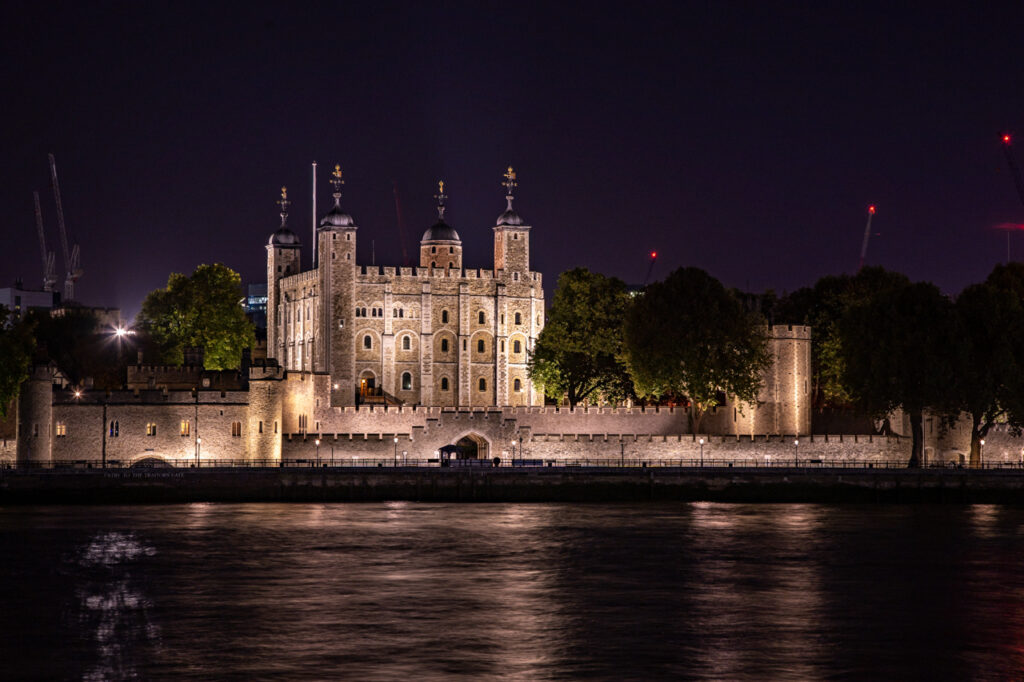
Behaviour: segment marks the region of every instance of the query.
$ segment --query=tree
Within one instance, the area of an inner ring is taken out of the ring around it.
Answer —
[[[557,399],[566,396],[571,407],[588,400],[595,400],[600,396],[612,401],[623,399],[632,394],[632,388],[622,354],[622,321],[629,303],[626,285],[619,279],[591,272],[584,268],[578,268],[562,273],[559,277],[547,323],[538,338],[529,360],[529,377],[541,386],[548,397]]]
[[[952,304],[933,284],[915,283],[850,306],[840,321],[839,332],[843,364],[843,382],[849,389],[856,405],[873,416],[884,416],[901,406],[908,414],[911,422],[912,450],[909,466],[919,466],[922,460],[923,434],[922,426],[924,409],[946,404],[953,387],[951,378],[955,369],[953,350],[955,339]]]
[[[219,263],[211,265],[200,265],[190,277],[177,273],[171,273],[166,288],[156,290],[147,295],[136,321],[136,326],[149,335],[158,347],[162,362],[181,365],[185,347],[198,347],[204,349],[204,367],[214,370],[239,368],[243,348],[254,346],[255,340],[253,326],[246,317],[239,302],[243,297],[240,274]]]
[[[1004,289],[986,282],[969,286],[960,294],[955,303],[957,334],[955,349],[956,367],[953,376],[956,388],[951,407],[958,416],[961,411],[971,414],[970,466],[980,465],[980,444],[996,422],[1005,421],[1018,432],[1024,422],[1024,394],[1021,377],[1024,366],[1024,306],[1012,288]]]
[[[853,403],[853,397],[843,378],[845,373],[841,340],[838,328],[839,321],[850,306],[908,285],[911,281],[903,275],[879,267],[865,267],[854,276],[844,275],[821,277],[814,286],[800,289],[781,299],[772,310],[776,321],[812,326],[812,401],[815,407],[844,407]]]
[[[0,327],[0,415],[6,416],[8,407],[18,394],[21,385],[29,376],[35,343],[30,322],[14,316],[4,307],[0,306],[0,318],[4,319]]]
[[[688,396],[691,431],[699,431],[703,417],[707,410],[719,404],[723,392],[749,404],[755,403],[762,383],[762,376],[770,361],[767,349],[766,326],[762,318],[746,311],[736,296],[727,291],[717,279],[697,268],[682,268],[673,272],[662,282],[654,283],[636,300],[627,313],[624,334],[627,363],[637,392],[644,395],[665,395],[671,393]]]

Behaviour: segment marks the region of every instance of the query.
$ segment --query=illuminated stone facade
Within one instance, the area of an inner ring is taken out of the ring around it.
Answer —
[[[316,397],[333,407],[386,403],[464,408],[541,405],[544,397],[535,390],[527,374],[527,357],[544,325],[544,293],[541,273],[530,270],[530,229],[511,208],[512,196],[493,228],[494,259],[490,268],[464,268],[461,242],[458,232],[444,221],[444,193],[439,192],[439,221],[424,232],[420,245],[420,262],[416,268],[358,264],[357,255],[358,226],[340,207],[340,171],[335,169],[335,206],[322,218],[317,234],[317,267],[299,272],[299,241],[284,223],[268,242],[268,354],[289,371],[306,372],[323,378],[316,384],[326,392]],[[510,168],[506,176],[510,190],[515,177]]]

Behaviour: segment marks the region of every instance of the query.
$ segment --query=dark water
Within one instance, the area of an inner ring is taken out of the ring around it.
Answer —
[[[487,679],[578,679],[1021,679],[1024,674],[1024,510],[990,507],[675,504],[671,505],[438,505],[395,504],[209,505],[0,508],[0,676],[6,679]]]

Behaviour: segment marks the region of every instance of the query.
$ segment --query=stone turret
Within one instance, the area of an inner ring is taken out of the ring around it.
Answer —
[[[336,164],[332,176],[335,204],[320,222],[318,230],[318,250],[319,304],[321,308],[319,316],[319,338],[327,341],[319,344],[314,365],[315,372],[329,372],[333,380],[330,386],[330,406],[347,406],[355,404],[356,379],[355,370],[354,326],[349,316],[354,315],[355,299],[357,228],[353,217],[341,209],[341,187],[344,183],[340,166]]]
[[[22,465],[48,465],[52,463],[52,442],[54,429],[53,418],[53,385],[54,367],[50,365],[33,366],[28,379],[20,387],[18,406],[18,423],[17,464]]]
[[[282,359],[283,321],[279,306],[280,292],[279,282],[282,278],[299,272],[301,247],[299,239],[287,226],[287,208],[291,203],[287,198],[287,188],[282,186],[279,202],[281,221],[279,229],[272,234],[267,245],[267,353],[269,357]]]
[[[444,192],[444,183],[442,180],[439,184],[439,194],[434,196],[438,201],[438,221],[424,232],[420,245],[420,268],[438,268],[448,270],[461,270],[463,263],[463,258],[461,238],[456,230],[445,222],[444,216],[446,208],[445,203],[447,196]]]
[[[494,231],[494,268],[496,277],[503,272],[506,279],[518,281],[529,273],[529,238],[530,226],[525,224],[523,220],[513,208],[513,192],[517,184],[515,171],[510,165],[505,174],[505,180],[502,184],[506,187],[507,209],[498,217]]]
[[[264,364],[258,364],[250,367],[248,373],[249,388],[248,441],[247,453],[250,460],[259,463],[273,465],[281,461],[281,434],[283,430],[283,410],[284,372],[276,362],[269,361]]]

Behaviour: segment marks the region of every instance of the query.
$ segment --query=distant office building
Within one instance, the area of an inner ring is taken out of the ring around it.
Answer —
[[[19,316],[33,309],[40,309],[51,310],[60,305],[60,293],[35,290],[24,289],[20,280],[15,282],[14,287],[0,288],[0,303],[13,313]]]
[[[248,284],[248,292],[243,307],[247,315],[257,329],[258,334],[261,329],[265,338],[265,334],[267,323],[267,283]]]

